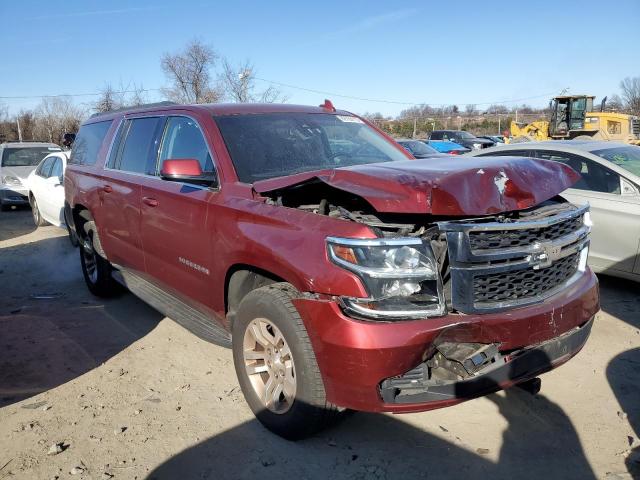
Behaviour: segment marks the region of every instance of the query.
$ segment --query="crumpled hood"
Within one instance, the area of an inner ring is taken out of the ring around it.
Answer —
[[[450,157],[371,164],[310,172],[256,182],[253,189],[258,193],[264,193],[319,180],[335,188],[355,194],[365,199],[379,212],[400,213],[424,213],[455,216],[486,215],[529,208],[557,195],[571,186],[581,177],[567,166],[557,162],[519,157],[502,157]]]

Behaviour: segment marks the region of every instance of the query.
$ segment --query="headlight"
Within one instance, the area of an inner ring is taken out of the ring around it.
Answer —
[[[17,177],[9,175],[7,175],[2,177],[2,183],[6,185],[17,186],[21,186],[21,182],[20,181]]]
[[[478,143],[474,143],[473,145],[473,149],[480,150],[482,146],[482,144]]]
[[[328,237],[327,241],[329,257],[332,262],[358,275],[363,282],[369,294],[369,298],[342,298],[343,307],[359,316],[386,320],[416,318],[441,315],[446,312],[438,266],[430,246],[417,238],[371,239],[355,239]]]

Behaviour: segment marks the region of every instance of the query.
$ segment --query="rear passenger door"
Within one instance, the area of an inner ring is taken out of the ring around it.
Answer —
[[[590,263],[596,270],[601,271],[610,269],[625,272],[632,272],[638,247],[638,238],[640,238],[640,222],[637,216],[637,204],[630,203],[621,193],[621,179],[618,173],[588,158],[566,152],[542,150],[536,150],[536,157],[560,162],[569,166],[581,174],[581,179],[561,195],[576,205],[590,204],[591,215],[594,225],[592,231],[589,258]]]
[[[140,231],[141,209],[141,185],[145,177],[150,176],[155,168],[155,159],[157,155],[159,139],[166,118],[159,116],[126,118],[120,128],[113,145],[105,170],[104,182],[99,193],[102,201],[102,227],[100,239],[104,249],[112,263],[125,267],[141,274],[145,272],[144,258]]]
[[[144,179],[141,194],[141,228],[147,273],[159,285],[200,310],[211,305],[211,279],[214,274],[211,270],[212,243],[216,235],[207,228],[209,203],[218,193],[216,189],[188,183],[162,180],[159,175],[163,161],[169,159],[198,159],[203,172],[214,172],[214,166],[212,154],[198,122],[193,118],[181,115],[168,116],[163,134],[156,168],[153,175]]]

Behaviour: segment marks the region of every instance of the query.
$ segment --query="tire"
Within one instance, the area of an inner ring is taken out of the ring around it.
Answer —
[[[10,210],[11,208],[11,206],[5,204],[0,201],[0,211],[5,212]]]
[[[30,202],[34,224],[38,227],[47,225],[48,223],[42,216],[39,210],[36,199],[33,195],[29,196]]]
[[[270,431],[288,440],[299,440],[313,435],[339,418],[338,409],[327,402],[324,386],[309,337],[297,310],[291,301],[297,295],[295,290],[289,283],[276,283],[256,289],[247,294],[241,302],[232,329],[234,365],[241,389],[248,404],[258,420]],[[269,379],[274,379],[279,374],[281,384],[272,389],[279,398],[279,402],[272,402],[270,406],[259,396],[260,386],[264,384],[266,393]],[[263,335],[263,341],[270,333],[278,346],[270,351],[278,353],[271,356],[256,338]],[[292,400],[287,400],[287,380],[294,380],[293,396],[290,387],[288,393]],[[250,376],[246,368],[260,370]],[[254,334],[257,327],[259,335]],[[255,357],[263,354],[263,358]]]
[[[120,286],[111,276],[112,268],[110,263],[99,255],[93,248],[93,232],[90,232],[80,245],[79,251],[82,270],[85,281],[90,292],[96,296],[105,298],[112,297],[121,291]]]
[[[75,231],[71,228],[70,229],[69,223],[67,219],[66,209],[65,209],[63,214],[66,227],[70,243],[74,248],[79,246],[79,243],[77,235]]]

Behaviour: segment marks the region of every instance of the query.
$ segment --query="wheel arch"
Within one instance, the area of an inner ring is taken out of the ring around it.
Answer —
[[[230,326],[232,325],[238,307],[243,298],[251,291],[270,284],[282,282],[287,282],[287,280],[269,271],[253,265],[240,263],[230,266],[225,275],[224,290],[224,303],[226,316]]]

